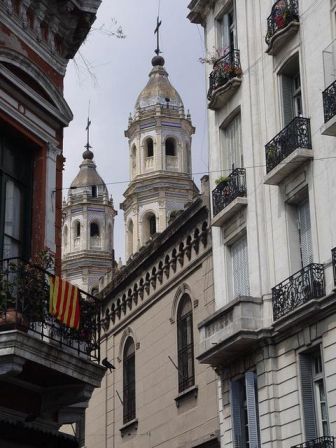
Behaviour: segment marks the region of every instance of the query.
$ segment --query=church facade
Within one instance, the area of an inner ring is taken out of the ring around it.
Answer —
[[[155,56],[152,61],[153,66],[148,84],[139,96],[126,133],[130,147],[130,180],[122,207],[125,213],[126,247],[127,260],[126,265],[112,271],[100,280],[100,294],[103,304],[102,336],[101,343],[102,356],[112,364],[111,371],[107,372],[101,388],[95,392],[86,415],[86,443],[88,448],[159,446],[163,448],[194,447],[218,448],[217,382],[215,373],[211,367],[199,364],[196,359],[199,353],[198,326],[214,311],[213,288],[212,249],[209,216],[209,197],[208,176],[203,177],[200,194],[191,177],[191,136],[194,131],[189,114],[185,115],[182,100],[169,81],[162,56]]]

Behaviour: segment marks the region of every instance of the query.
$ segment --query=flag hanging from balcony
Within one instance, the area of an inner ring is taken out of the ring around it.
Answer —
[[[77,287],[64,280],[57,276],[53,277],[50,277],[50,292],[49,311],[52,316],[70,328],[79,329],[80,315],[79,291]]]

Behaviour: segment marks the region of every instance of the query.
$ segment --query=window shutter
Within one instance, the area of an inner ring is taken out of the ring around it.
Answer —
[[[230,171],[234,168],[243,168],[243,161],[241,129],[241,116],[239,113],[229,124],[224,130],[224,149],[225,161],[224,168]]]
[[[257,384],[256,373],[249,371],[251,372],[246,372],[245,377],[246,393],[247,405],[248,423],[249,445],[250,448],[260,448],[259,429],[258,402],[257,393]]]
[[[223,54],[228,49],[229,49],[230,44],[229,31],[229,21],[228,14],[224,14],[224,15],[221,21],[221,42]]]
[[[300,246],[302,266],[304,267],[313,262],[312,247],[311,230],[311,226],[309,205],[309,201],[306,201],[301,204],[298,207],[299,234],[300,236]]]
[[[283,108],[283,114],[284,124],[286,127],[288,123],[294,118],[293,97],[293,80],[292,78],[285,75],[282,75],[282,86]]]
[[[310,356],[306,354],[302,354],[300,357],[300,375],[301,379],[302,399],[303,415],[304,419],[305,437],[306,440],[310,440],[317,437],[317,433],[315,413],[314,395],[313,391],[312,368],[312,360]]]
[[[234,298],[240,295],[250,295],[249,286],[248,258],[247,243],[247,238],[245,237],[234,243],[231,247],[232,264],[233,278],[233,294]]]
[[[231,413],[232,425],[233,448],[240,448],[242,445],[243,436],[242,431],[241,406],[242,408],[241,397],[241,383],[238,381],[231,381],[230,386]]]

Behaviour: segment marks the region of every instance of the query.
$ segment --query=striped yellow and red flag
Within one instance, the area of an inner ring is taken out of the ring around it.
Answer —
[[[70,328],[78,329],[80,322],[80,310],[79,291],[77,287],[64,280],[57,276],[53,277],[50,277],[50,289],[49,312],[58,320]]]

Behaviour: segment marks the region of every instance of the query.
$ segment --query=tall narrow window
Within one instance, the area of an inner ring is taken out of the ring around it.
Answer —
[[[93,223],[90,224],[90,236],[93,237],[99,237],[100,235],[99,227],[98,224],[93,222]]]
[[[222,55],[223,55],[238,47],[237,46],[236,21],[234,4],[234,2],[232,6],[218,21],[218,47],[221,51]]]
[[[226,170],[226,174],[228,174],[236,168],[244,168],[244,163],[242,145],[241,117],[239,112],[225,127],[220,129],[221,141],[222,165],[224,170]]]
[[[232,262],[232,266],[233,298],[240,296],[247,296],[250,294],[249,283],[248,257],[247,242],[247,237],[245,236],[233,244],[230,249]]]
[[[123,364],[123,420],[124,424],[136,418],[136,398],[135,375],[135,347],[133,339],[129,336],[126,341],[124,349]]]
[[[282,87],[283,113],[283,119],[285,127],[293,118],[298,116],[302,116],[303,112],[302,102],[301,83],[300,72],[299,59],[297,54],[289,60],[281,71]]]
[[[91,187],[92,197],[95,198],[98,196],[97,191],[97,187],[98,186],[94,185]]]
[[[133,221],[131,220],[129,220],[127,230],[127,242],[128,254],[126,255],[131,256],[133,253],[133,237],[134,239],[133,230]]]
[[[178,355],[178,373],[179,393],[194,385],[195,378],[194,377],[194,358],[193,335],[192,303],[190,298],[186,293],[181,299],[178,307],[177,318],[177,333]]]
[[[308,440],[329,435],[329,429],[328,408],[326,398],[326,390],[320,346],[318,349],[311,352],[300,354],[300,371],[301,381],[302,401],[305,432],[305,438]]]
[[[151,215],[149,218],[149,230],[150,236],[154,235],[156,232],[156,219],[155,215]]]
[[[306,200],[297,206],[297,221],[299,241],[300,251],[301,266],[302,268],[313,262],[312,245],[311,228],[310,213],[309,202],[310,201]]]
[[[79,221],[76,221],[75,226],[76,237],[79,238],[81,234],[81,226]]]
[[[22,228],[22,194],[19,187],[13,181],[8,179],[5,184],[5,215],[4,238],[4,253],[5,257],[12,257],[19,256],[21,250]]]
[[[260,431],[259,418],[258,401],[257,378],[255,372],[250,371],[245,373],[244,377],[238,380],[232,381],[230,389],[231,395],[232,428],[233,432],[234,446],[242,448],[260,448]]]
[[[153,157],[154,153],[154,149],[153,140],[150,138],[148,138],[146,142],[146,157]]]
[[[165,142],[165,152],[167,156],[174,156],[176,155],[175,140],[172,138],[167,138]]]

